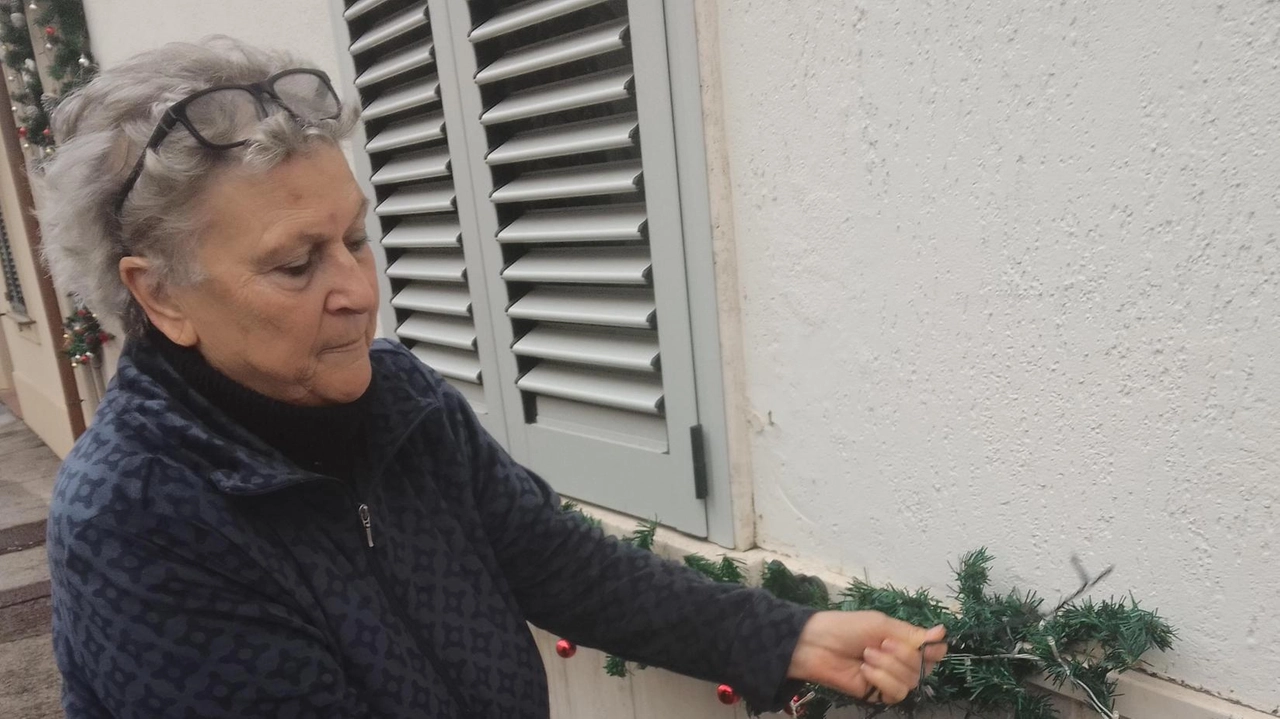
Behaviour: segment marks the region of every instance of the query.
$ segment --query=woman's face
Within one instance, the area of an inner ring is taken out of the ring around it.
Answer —
[[[202,205],[206,222],[197,257],[204,277],[196,284],[169,290],[184,319],[182,332],[163,331],[180,344],[195,346],[214,367],[241,384],[273,398],[298,405],[321,405],[353,401],[367,389],[371,375],[369,348],[375,333],[379,289],[373,255],[364,229],[367,200],[354,179],[341,151],[327,143],[292,159],[264,174],[244,176],[231,172],[213,183]]]

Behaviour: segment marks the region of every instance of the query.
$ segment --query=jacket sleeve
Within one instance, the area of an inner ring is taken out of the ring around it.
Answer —
[[[777,710],[799,687],[784,679],[801,629],[814,611],[776,598],[762,590],[714,583],[692,570],[607,536],[574,513],[561,512],[559,496],[540,478],[514,461],[478,423],[467,402],[451,388],[443,389],[452,424],[470,463],[475,498],[488,536],[527,620],[559,636],[641,663],[661,667],[697,678],[730,684],[757,708]]]
[[[49,549],[53,590],[55,654],[64,677],[63,703],[69,718],[114,717],[118,719],[165,716],[234,717],[368,717],[369,711],[345,684],[342,667],[319,631],[303,622],[297,613],[265,596],[262,590],[239,583],[211,553],[190,551],[198,540],[216,549],[218,541],[213,531],[172,519],[156,518],[133,522],[108,514],[71,522],[65,518],[51,517]]]

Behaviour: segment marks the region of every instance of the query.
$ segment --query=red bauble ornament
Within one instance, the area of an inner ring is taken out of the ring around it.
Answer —
[[[717,697],[722,704],[729,705],[735,704],[739,701],[739,697],[734,689],[728,685],[722,684],[717,689]]]
[[[54,37],[56,34],[56,28],[51,25],[50,26],[46,26],[45,31],[46,36],[50,38]]]
[[[29,131],[27,127],[19,127],[17,130],[19,137],[24,139],[28,137]]]
[[[42,132],[43,136],[46,137],[51,137],[52,135],[51,129],[47,128],[45,128]]]
[[[572,657],[576,654],[577,648],[574,643],[566,639],[560,639],[556,645],[556,652],[561,658],[568,659]]]
[[[110,335],[106,332],[102,332],[98,334],[98,339],[99,343],[106,343],[110,339]]]

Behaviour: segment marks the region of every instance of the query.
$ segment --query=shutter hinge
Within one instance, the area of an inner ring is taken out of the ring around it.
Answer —
[[[708,495],[708,482],[705,446],[702,425],[698,424],[691,427],[690,432],[695,490],[695,499],[706,499]]]

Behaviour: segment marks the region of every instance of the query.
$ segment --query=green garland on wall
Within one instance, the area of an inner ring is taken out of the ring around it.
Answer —
[[[37,25],[43,27],[46,38],[46,48],[53,53],[49,69],[51,77],[59,83],[59,95],[64,95],[89,82],[98,71],[90,50],[87,24],[81,0],[39,0],[30,6],[40,8],[36,19]]]
[[[87,25],[81,0],[38,0],[25,4],[19,0],[0,3],[0,37],[4,61],[9,70],[10,92],[19,135],[24,142],[43,148],[47,154],[52,151],[55,142],[49,122],[49,112],[56,97],[71,91],[91,80],[98,70],[89,48]],[[56,95],[47,93],[40,76],[30,30],[30,21],[33,12],[36,26],[42,29],[44,48],[51,54],[47,69],[49,75],[57,84]]]
[[[24,5],[20,2],[0,4],[0,45],[3,49],[3,57],[6,67],[13,112],[17,121],[19,135],[24,142],[41,147],[50,147],[53,143],[44,88],[37,66]]]
[[[1097,715],[1115,719],[1116,675],[1143,666],[1142,658],[1150,649],[1170,650],[1177,633],[1155,612],[1142,608],[1133,596],[1097,601],[1084,597],[1046,609],[1042,598],[1015,588],[1003,593],[989,592],[992,557],[984,548],[964,554],[955,570],[956,585],[950,602],[944,603],[925,590],[910,591],[890,586],[878,587],[854,579],[834,603],[821,579],[793,573],[779,561],[769,562],[763,569],[760,586],[780,598],[814,608],[846,611],[875,610],[919,626],[946,625],[950,654],[907,700],[892,707],[871,704],[812,684],[796,697],[802,719],[824,719],[832,708],[859,706],[867,718],[891,712],[911,718],[918,712],[946,707],[959,709],[969,715],[1011,715],[1016,719],[1058,719],[1048,695],[1031,684],[1032,679],[1043,675],[1056,687],[1070,686],[1082,692]],[[684,557],[685,564],[716,582],[746,584],[742,563],[725,555],[718,562],[695,554]],[[652,552],[657,522],[645,522],[623,541]],[[608,656],[604,671],[621,678],[642,666],[630,665],[620,657]],[[722,685],[717,694],[724,703],[737,702],[736,692]],[[564,640],[556,647],[562,656],[572,656],[572,643]],[[1082,592],[1095,584],[1105,573],[1083,584]],[[564,510],[581,513],[576,505],[566,501]]]

